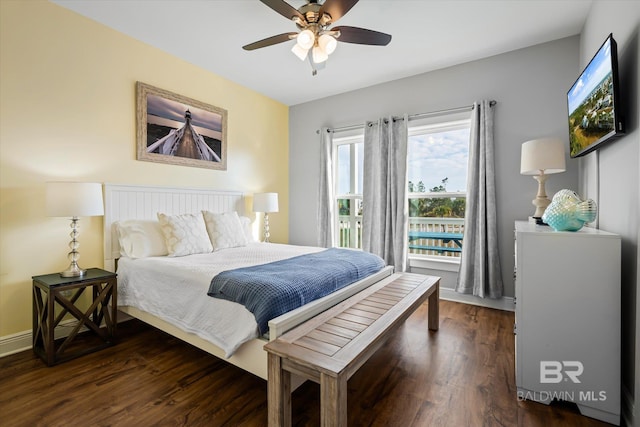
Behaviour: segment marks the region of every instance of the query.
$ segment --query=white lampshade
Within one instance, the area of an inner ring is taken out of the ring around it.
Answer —
[[[327,55],[331,55],[335,50],[337,46],[337,40],[332,36],[328,34],[322,34],[318,39],[318,43],[321,48],[325,51]]]
[[[309,49],[302,48],[299,44],[295,43],[291,50],[301,61],[305,60],[308,54]]]
[[[102,185],[98,183],[60,182],[48,182],[46,185],[46,208],[47,216],[54,217],[69,217],[100,216],[104,215],[104,210],[102,190]]]
[[[325,52],[321,46],[314,46],[312,49],[312,56],[313,62],[317,64],[325,62],[328,58],[328,54]]]
[[[256,212],[270,213],[279,211],[278,202],[278,193],[258,193],[254,194],[253,201],[253,211]]]
[[[566,171],[564,144],[565,145],[563,141],[557,138],[544,138],[528,141],[522,144],[521,153],[521,174],[526,175],[539,175],[541,170],[545,174],[552,174]]]
[[[315,34],[311,30],[305,29],[298,34],[296,38],[298,44],[301,48],[309,50],[314,44],[315,42]]]

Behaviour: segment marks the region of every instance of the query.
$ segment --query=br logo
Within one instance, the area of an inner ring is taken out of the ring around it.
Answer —
[[[568,379],[575,383],[581,383],[578,377],[583,373],[584,367],[582,363],[578,361],[540,361],[540,383],[559,383]]]

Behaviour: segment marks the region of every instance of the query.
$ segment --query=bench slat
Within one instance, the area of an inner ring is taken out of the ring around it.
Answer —
[[[366,304],[361,303],[357,303],[353,308],[373,313],[382,314],[386,313],[386,309]]]
[[[392,304],[386,303],[382,303],[374,301],[370,299],[366,299],[358,303],[358,305],[365,305],[373,308],[377,308],[381,309],[385,311],[392,306]]]
[[[323,331],[347,338],[354,338],[360,332],[331,324],[327,322],[328,323],[318,326],[317,330]]]
[[[345,337],[329,332],[323,331],[318,328],[308,334],[307,337],[312,338],[319,341],[324,342],[341,347],[345,346],[349,342],[351,338]]]
[[[341,319],[335,318],[329,320],[325,323],[338,326],[358,332],[358,333],[365,329],[366,329],[367,325],[365,325]]]
[[[367,311],[354,308],[352,308],[345,310],[345,314],[346,313],[366,318],[374,320],[378,319],[383,313],[375,313],[371,311]]]
[[[331,356],[333,355],[341,349],[341,347],[324,342],[313,339],[308,336],[304,336],[296,341],[296,345],[300,346],[321,354]]]
[[[345,311],[336,315],[336,318],[363,324],[366,325],[371,325],[374,321],[374,319],[372,319],[356,315],[351,314]]]
[[[389,305],[389,307],[393,306],[394,304],[398,302],[401,298],[392,297],[388,295],[382,294],[377,294],[372,296],[371,296],[366,299],[367,301],[371,301],[378,302]]]

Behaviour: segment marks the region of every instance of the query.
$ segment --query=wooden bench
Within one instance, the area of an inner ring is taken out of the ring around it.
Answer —
[[[272,427],[291,426],[291,373],[320,384],[321,396],[321,426],[347,426],[347,381],[428,297],[428,329],[436,331],[439,326],[439,277],[405,273],[396,273],[353,296],[265,345],[265,349],[268,353],[268,425]]]

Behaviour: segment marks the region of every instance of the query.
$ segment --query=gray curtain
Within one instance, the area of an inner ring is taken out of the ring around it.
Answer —
[[[407,230],[408,226],[407,169],[408,116],[405,114],[404,118],[395,118],[381,119],[374,123],[365,125],[364,140],[363,188],[363,221],[362,234],[363,250],[376,254],[383,258],[388,265],[393,265],[396,272],[406,271],[407,263]]]
[[[336,209],[334,195],[333,150],[334,152],[333,140],[333,132],[325,127],[320,129],[321,148],[320,159],[320,173],[318,197],[318,209],[317,213],[318,235],[318,246],[327,248],[335,246],[335,237]]]
[[[460,268],[456,291],[481,297],[500,298],[503,294],[503,285],[499,258],[497,232],[493,132],[493,109],[490,101],[483,100],[479,103],[475,103],[472,111],[468,171],[466,210],[464,224],[464,236]]]

